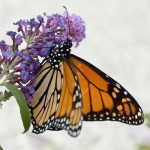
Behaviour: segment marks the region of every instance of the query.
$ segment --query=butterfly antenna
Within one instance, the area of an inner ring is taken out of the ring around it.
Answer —
[[[70,34],[70,27],[69,18],[69,14],[67,8],[64,6],[63,6],[65,9],[67,13],[67,17],[68,27],[69,31],[67,33],[67,38]]]

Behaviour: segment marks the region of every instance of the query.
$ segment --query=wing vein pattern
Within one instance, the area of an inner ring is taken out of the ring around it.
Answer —
[[[142,114],[143,114],[141,107],[140,107],[136,101],[123,87],[110,77],[88,62],[72,54],[70,60],[72,63],[79,81],[79,83],[81,90],[82,95],[83,113],[83,120],[86,121],[96,121],[100,120],[104,121],[107,120],[118,121],[129,124],[138,125],[143,123],[144,119]]]
[[[59,67],[58,68],[52,67],[50,63],[46,62],[42,67],[38,74],[37,74],[35,83],[34,84],[35,88],[35,92],[33,95],[33,99],[31,103],[29,105],[31,112],[32,116],[33,132],[38,134],[43,132],[48,129],[51,130],[60,130],[64,129],[68,131],[68,132],[71,136],[75,136],[79,135],[81,129],[82,123],[82,112],[81,91],[80,89],[78,80],[74,70],[73,69],[66,60],[63,60],[63,61],[59,63]]]

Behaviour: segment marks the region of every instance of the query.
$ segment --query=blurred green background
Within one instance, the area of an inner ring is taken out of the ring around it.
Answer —
[[[54,0],[12,0],[14,1],[6,0],[0,0],[0,40],[4,39],[10,43],[10,39],[4,34],[10,30],[16,30],[15,26],[12,24],[20,19],[29,19],[45,12],[48,14],[57,13],[63,13],[64,11],[62,6],[66,6],[69,12],[78,14],[85,20],[86,26],[86,38],[77,49],[73,48],[71,52],[87,60],[96,66],[116,80],[128,90],[136,99],[146,113],[150,112],[150,101],[149,97],[150,89],[150,68],[149,70],[150,62],[150,1],[148,0],[102,0]],[[114,122],[84,122],[80,136],[76,138],[73,138],[68,135],[66,131],[60,131],[56,132],[48,131],[40,135],[36,135],[29,132],[26,134],[21,134],[23,130],[22,123],[20,118],[19,109],[13,97],[12,100],[5,103],[2,110],[0,110],[0,144],[4,150],[63,150],[61,149],[70,150],[101,150],[150,150],[150,129],[147,127],[146,122],[140,126],[130,126],[122,123]]]

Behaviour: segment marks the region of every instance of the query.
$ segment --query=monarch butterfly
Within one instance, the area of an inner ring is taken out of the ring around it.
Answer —
[[[143,113],[142,109],[133,97],[118,83],[106,74],[88,62],[70,53],[71,52],[72,42],[68,37],[62,44],[61,46],[55,46],[51,51],[48,59],[44,61],[40,70],[36,75],[36,79],[34,85],[35,89],[35,93],[33,95],[33,99],[29,105],[31,111],[33,128],[33,132],[37,134],[45,131],[46,130],[67,130],[70,135],[74,137],[78,136],[80,133],[83,121],[103,121],[108,120],[115,121],[119,121],[127,124],[136,125],[142,124],[144,122]]]

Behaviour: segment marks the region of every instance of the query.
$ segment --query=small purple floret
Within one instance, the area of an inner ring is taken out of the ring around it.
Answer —
[[[15,43],[16,45],[20,45],[23,41],[22,37],[19,33],[15,38]]]
[[[44,22],[44,18],[40,15],[38,15],[37,18],[39,21],[39,22],[43,23]]]
[[[20,75],[21,81],[24,85],[25,84],[29,81],[30,77],[29,72],[27,71],[23,71],[25,70],[21,71],[21,77]]]
[[[7,51],[2,51],[2,55],[6,60],[10,60],[12,56],[12,51],[10,50],[5,50]]]

